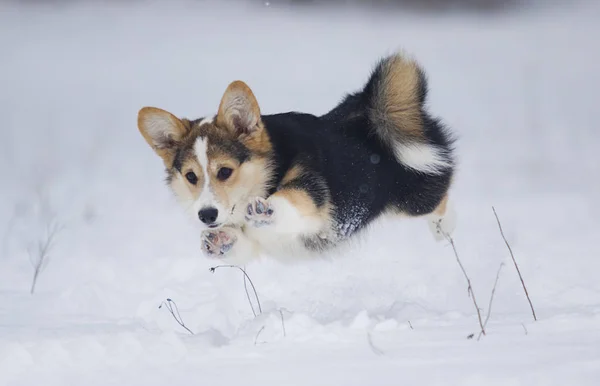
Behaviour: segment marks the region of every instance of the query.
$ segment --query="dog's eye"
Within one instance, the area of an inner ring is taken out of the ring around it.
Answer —
[[[196,184],[198,180],[196,174],[192,172],[187,172],[185,176],[188,181],[192,184],[194,185]]]
[[[225,167],[223,167],[218,170],[217,177],[219,180],[224,181],[228,179],[231,175],[233,171],[231,168]]]

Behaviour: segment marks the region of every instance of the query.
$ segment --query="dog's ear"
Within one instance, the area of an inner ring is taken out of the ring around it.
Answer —
[[[188,129],[184,123],[172,114],[164,110],[152,107],[143,107],[138,114],[138,128],[147,142],[154,150],[167,164],[172,161],[173,151],[177,144],[187,133]]]
[[[221,100],[216,120],[217,126],[225,128],[240,139],[244,139],[255,136],[263,130],[260,111],[258,103],[251,89],[243,81],[233,81],[227,88]]]

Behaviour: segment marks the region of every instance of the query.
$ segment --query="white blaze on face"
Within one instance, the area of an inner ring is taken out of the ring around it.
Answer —
[[[217,200],[216,196],[213,193],[210,184],[210,177],[208,169],[209,160],[207,155],[208,145],[208,139],[205,137],[198,137],[195,142],[194,149],[198,162],[202,170],[204,184],[200,195],[194,204],[194,209],[196,213],[200,210],[206,208],[216,208],[219,212],[217,219],[218,224],[224,213],[224,209]]]

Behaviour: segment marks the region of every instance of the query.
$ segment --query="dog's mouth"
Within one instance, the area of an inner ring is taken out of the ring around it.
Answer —
[[[220,227],[222,225],[220,224],[211,224],[206,226],[209,226],[207,227],[212,229]]]

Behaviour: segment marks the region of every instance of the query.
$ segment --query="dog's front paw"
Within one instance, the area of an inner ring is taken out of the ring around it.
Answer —
[[[260,197],[257,197],[248,204],[245,217],[250,224],[255,227],[261,227],[267,225],[273,224],[273,215],[274,211],[272,206],[270,202]]]
[[[230,231],[226,228],[222,229],[216,230],[207,230],[202,233],[202,251],[209,257],[224,257],[232,248],[237,240],[237,237]]]

